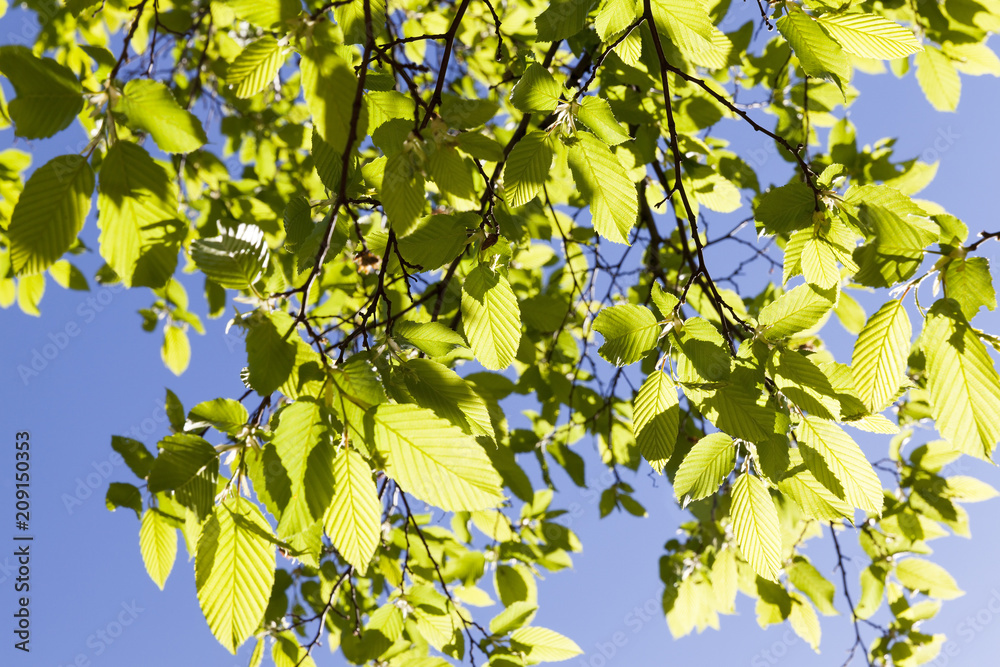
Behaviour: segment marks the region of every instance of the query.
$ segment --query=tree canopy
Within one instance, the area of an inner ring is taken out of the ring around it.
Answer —
[[[998,495],[975,477],[947,474],[944,467],[962,455],[989,460],[1000,436],[1000,380],[989,347],[1000,349],[1000,337],[973,324],[978,313],[997,307],[990,266],[977,251],[997,233],[916,196],[933,179],[937,166],[896,152],[892,139],[861,146],[847,111],[856,98],[854,72],[916,77],[930,105],[943,113],[957,109],[963,76],[1000,75],[1000,61],[985,41],[1000,25],[1000,0],[743,2],[703,0],[558,0],[554,2],[317,0],[28,0],[42,27],[33,44],[0,46],[0,69],[15,95],[0,101],[0,125],[24,140],[45,140],[78,122],[88,140],[39,166],[19,147],[0,151],[0,304],[37,316],[47,285],[87,290],[90,281],[146,291],[141,328],[162,335],[162,362],[178,376],[189,368],[191,335],[207,332],[200,312],[245,335],[244,392],[183,407],[182,397],[166,392],[171,434],[154,443],[108,434],[136,480],[107,488],[107,508],[140,519],[139,546],[148,574],[162,589],[176,564],[179,531],[194,569],[198,601],[209,628],[226,651],[256,641],[251,664],[310,665],[317,644],[333,646],[350,663],[410,667],[460,664],[512,667],[569,659],[581,653],[575,639],[535,624],[540,576],[569,567],[582,544],[567,524],[554,469],[585,486],[583,448],[594,447],[612,482],[600,491],[599,512],[645,515],[629,475],[653,473],[689,516],[658,554],[665,622],[674,637],[718,626],[741,594],[753,598],[761,627],[785,622],[818,652],[824,614],[855,627],[851,656],[870,665],[916,666],[935,659],[946,637],[920,629],[960,587],[931,556],[931,539],[970,534],[965,504]],[[781,165],[765,165],[725,138],[749,132],[772,143]],[[813,539],[829,542],[839,567],[823,574],[802,549]],[[836,358],[827,345],[832,319],[853,335],[852,358]],[[842,553],[849,541],[860,544],[861,580],[849,580]],[[73,262],[82,253],[99,253],[105,265],[89,279]],[[869,315],[851,292],[877,293],[881,306]],[[87,247],[80,231],[96,223],[99,247]],[[858,446],[858,433],[873,434],[881,450]],[[722,243],[729,262],[706,259]],[[189,296],[192,273],[204,290]]]

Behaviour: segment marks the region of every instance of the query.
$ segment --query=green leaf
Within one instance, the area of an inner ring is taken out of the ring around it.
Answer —
[[[527,601],[519,600],[511,603],[491,620],[489,626],[490,632],[495,635],[505,635],[529,623],[534,616],[537,610],[537,605]]]
[[[837,293],[836,289],[822,290],[813,285],[803,284],[783,294],[761,310],[758,320],[761,331],[761,337],[767,340],[776,341],[807,330],[815,326],[828,314],[835,304]]]
[[[755,218],[768,234],[787,234],[812,224],[817,201],[813,192],[806,184],[796,181],[780,187],[770,189],[762,195],[754,212]]]
[[[81,84],[71,69],[49,58],[37,58],[28,47],[17,45],[0,46],[0,70],[8,79],[14,88],[16,97],[7,104],[7,111],[15,126],[15,135],[29,139],[47,138],[66,128],[81,111],[84,105]]]
[[[403,366],[407,387],[416,402],[422,407],[430,409],[475,437],[486,436],[493,440],[494,434],[487,404],[472,388],[469,384],[454,371],[431,359],[409,359]]]
[[[347,148],[347,141],[350,130],[354,99],[358,81],[353,69],[345,60],[332,53],[324,53],[318,62],[312,55],[301,58],[301,84],[304,98],[318,132],[336,153],[342,155]],[[362,105],[359,113],[356,133],[351,148],[357,145],[368,132],[368,114],[366,105]]]
[[[517,350],[521,335],[520,313],[517,301],[510,284],[504,276],[491,270],[487,265],[481,264],[469,272],[463,285],[461,308],[464,331],[477,360],[488,370],[503,370],[509,366]]]
[[[278,313],[268,314],[258,311],[250,318],[249,331],[246,337],[246,345],[249,372],[248,379],[249,385],[262,396],[269,395],[278,389],[288,378],[292,371],[296,357],[296,347],[293,341],[285,338],[292,319],[288,316],[280,317]]]
[[[212,633],[226,649],[235,654],[237,649],[258,627],[270,597],[275,575],[275,554],[271,529],[260,510],[246,499],[235,497],[216,508],[201,529],[195,561],[196,586],[200,606]]]
[[[673,484],[675,497],[686,505],[689,501],[696,501],[714,494],[734,468],[736,451],[732,438],[724,433],[719,432],[707,435],[700,439],[685,456],[676,473]]]
[[[117,102],[115,110],[126,114],[130,128],[147,132],[151,135],[160,149],[169,153],[188,153],[197,149],[207,142],[207,137],[201,123],[195,115],[181,108],[175,100],[171,91],[164,83],[148,79],[132,79],[124,87],[121,98]]]
[[[997,303],[988,260],[984,257],[971,257],[963,259],[954,259],[948,262],[942,277],[946,297],[956,300],[960,304],[963,314],[967,320],[973,319],[981,307],[985,306],[989,310],[995,310]]]
[[[921,347],[926,355],[927,384],[930,395],[931,411],[941,434],[960,450],[975,457],[989,460],[994,447],[1000,438],[1000,378],[984,345],[967,322],[954,301],[941,299],[932,307],[921,336]]]
[[[115,482],[111,482],[106,493],[105,502],[107,509],[112,512],[121,507],[126,507],[135,511],[137,519],[140,518],[143,511],[141,493],[138,488],[131,484]]]
[[[365,17],[365,6],[369,7],[372,25],[377,26],[383,25],[385,20],[386,0],[352,0],[343,4],[339,4],[333,9],[337,24],[343,28],[345,43],[363,44],[366,38]]]
[[[261,278],[269,260],[269,249],[262,230],[254,224],[239,223],[236,228],[219,225],[219,235],[205,239],[197,239],[191,243],[191,258],[208,278],[225,287],[235,289],[246,289]]]
[[[631,139],[630,135],[617,121],[607,100],[597,96],[585,96],[580,102],[577,112],[577,118],[589,128],[600,140],[609,145],[613,146]]]
[[[834,250],[828,242],[821,238],[811,238],[805,242],[801,255],[802,270],[806,282],[815,286],[822,290],[832,289],[840,283],[841,277],[837,262],[837,256]]]
[[[100,236],[100,253],[126,286],[162,287],[174,272],[181,240],[186,236],[187,223],[179,219],[177,190],[165,170],[142,148],[129,142],[118,141],[109,150],[101,166],[98,190],[98,200]]]
[[[54,264],[75,242],[89,212],[95,184],[94,173],[86,159],[77,155],[66,155],[54,158],[35,171],[28,180],[14,207],[7,232],[10,245],[10,260],[15,273],[21,275],[37,274]]]
[[[362,575],[366,572],[378,546],[381,535],[381,524],[382,506],[377,494],[370,468],[361,456],[353,450],[342,449],[333,461],[334,492],[333,499],[324,519],[325,531],[343,558],[354,567],[357,574]]]
[[[386,215],[397,236],[405,236],[412,230],[423,213],[425,206],[425,182],[420,170],[414,165],[412,153],[403,150],[387,159],[380,193]]]
[[[569,166],[577,186],[590,205],[593,226],[597,233],[611,241],[628,245],[628,237],[636,222],[638,214],[638,198],[635,186],[616,156],[602,141],[590,133],[576,132],[576,141],[569,148]]]
[[[860,448],[848,434],[835,424],[813,417],[804,417],[796,429],[796,434],[806,466],[823,485],[854,506],[876,514],[881,514],[883,503],[882,485],[870,463]]]
[[[820,653],[819,648],[821,636],[821,626],[815,611],[811,605],[798,596],[793,596],[789,619],[790,624],[797,635],[806,641],[815,652]]]
[[[962,502],[979,502],[991,499],[1000,495],[997,490],[988,484],[976,478],[968,476],[957,475],[946,478],[948,496]]]
[[[129,468],[138,478],[145,480],[154,464],[155,459],[142,442],[122,436],[112,436],[111,443],[112,449],[123,457],[124,461]]]
[[[392,336],[396,343],[402,346],[407,345],[416,348],[431,357],[443,357],[457,348],[465,346],[465,340],[457,333],[445,325],[438,322],[421,323],[409,321],[397,321],[393,327]]]
[[[531,62],[525,70],[517,84],[511,89],[510,100],[516,109],[526,113],[553,111],[559,103],[562,90],[559,84],[548,70],[540,64]]]
[[[511,641],[514,646],[521,649],[527,658],[533,662],[552,662],[568,660],[583,653],[579,646],[570,639],[552,630],[540,627],[529,626],[517,629],[511,635]]]
[[[148,573],[154,582],[162,590],[175,562],[177,547],[177,536],[176,529],[156,508],[148,508],[143,515],[140,531],[140,548],[145,566]]]
[[[161,358],[168,369],[176,375],[180,375],[187,369],[190,360],[191,350],[186,331],[180,327],[168,324],[164,329],[164,339],[161,351]]]
[[[503,174],[503,194],[505,202],[511,207],[522,206],[535,198],[548,178],[553,156],[553,151],[549,143],[547,134],[539,131],[530,131],[513,147],[505,163]]]
[[[676,387],[669,375],[660,369],[650,374],[634,398],[633,425],[637,445],[641,454],[657,472],[661,474],[674,449],[678,434],[679,410]]]
[[[399,405],[384,404],[378,407],[374,414],[375,442],[379,452],[387,460],[386,471],[406,492],[424,501],[449,511],[471,511],[496,507],[502,502],[501,487],[503,483],[483,449],[469,436],[429,410],[409,404]]]
[[[611,43],[616,37],[633,23],[637,17],[637,3],[633,0],[606,0],[601,5],[594,22],[594,26],[602,42]]]
[[[211,426],[222,432],[235,436],[243,429],[249,419],[248,412],[242,404],[232,399],[218,398],[200,403],[193,407],[187,417],[189,430],[203,428],[207,426]]]
[[[166,492],[173,492],[174,497],[180,504],[193,510],[200,520],[211,513],[216,489],[216,480],[219,468],[219,459],[214,447],[200,436],[189,434],[176,434],[164,438],[160,443],[160,452],[148,476],[148,489],[151,493]]]
[[[226,69],[226,83],[236,87],[236,96],[244,99],[251,98],[273,82],[287,55],[288,48],[277,41],[273,36],[266,35],[248,45]]]
[[[953,599],[965,594],[958,587],[953,577],[941,566],[924,559],[911,557],[900,560],[896,564],[896,576],[903,585],[911,590],[924,593],[931,597],[941,599]]]
[[[237,17],[249,22],[258,27],[266,30],[272,28],[281,29],[281,24],[286,23],[298,15],[301,10],[301,5],[295,0],[225,0],[225,4],[231,7]]]
[[[836,591],[835,586],[820,573],[811,563],[808,559],[802,556],[795,556],[791,563],[786,569],[790,581],[798,590],[807,595],[820,612],[826,615],[835,615],[839,614],[833,603]]]
[[[860,578],[861,595],[853,613],[856,617],[863,620],[872,616],[880,607],[884,592],[886,573],[882,565],[873,564],[861,571]]]
[[[659,312],[661,319],[671,319],[679,303],[679,298],[672,293],[664,291],[658,283],[654,283],[651,288],[651,299]]]
[[[898,24],[879,16],[871,14],[825,14],[817,20],[836,41],[848,52],[861,57],[887,60],[906,57],[923,49],[920,42],[913,32]]]
[[[650,7],[655,26],[659,33],[669,35],[670,39],[681,51],[685,57],[700,65],[715,68],[725,67],[727,53],[719,48],[727,41],[723,36],[723,42],[717,41],[720,34],[715,28],[705,5],[699,0],[690,1],[682,0],[650,0]]]
[[[838,43],[831,39],[814,19],[795,6],[790,6],[788,13],[776,22],[778,30],[791,46],[805,73],[810,76],[827,79],[836,84],[844,92],[851,76],[851,69],[847,57]]]
[[[781,566],[781,535],[776,508],[765,483],[758,478],[745,472],[736,481],[732,490],[732,504],[731,511],[734,533],[742,554],[756,573],[762,577],[771,581],[777,581]]]
[[[893,401],[900,387],[905,381],[906,361],[910,353],[911,325],[902,300],[890,300],[871,316],[855,342],[853,356],[853,376],[858,396],[872,413],[881,412]]]
[[[587,17],[593,4],[593,0],[556,0],[546,4],[544,10],[535,19],[535,24],[537,31],[537,40],[541,42],[553,42],[571,37],[581,31],[586,24]]]
[[[961,81],[959,75],[949,57],[935,47],[929,45],[915,56],[916,78],[927,99],[937,111],[956,111],[959,102],[961,91]]]
[[[599,349],[600,355],[608,361],[618,366],[624,366],[640,360],[655,346],[660,334],[661,328],[653,313],[646,307],[633,304],[621,304],[602,309],[594,320],[593,328],[604,336],[605,342]]]
[[[794,501],[806,516],[822,521],[839,521],[843,519],[853,521],[854,509],[819,482],[804,464],[800,452],[793,448],[789,453],[789,469],[785,477],[778,482],[779,490]]]

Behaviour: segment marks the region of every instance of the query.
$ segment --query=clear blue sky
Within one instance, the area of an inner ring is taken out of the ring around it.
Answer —
[[[137,311],[153,302],[147,290],[113,291],[92,283],[92,292],[68,292],[50,284],[37,319],[13,309],[1,312],[3,337],[0,353],[0,425],[6,445],[0,451],[0,515],[8,518],[0,532],[0,621],[0,663],[7,665],[156,665],[185,660],[220,667],[247,664],[251,643],[233,658],[212,637],[197,606],[192,569],[183,548],[163,593],[148,578],[139,555],[137,519],[123,511],[108,513],[102,500],[109,481],[132,481],[131,472],[111,461],[110,436],[138,430],[151,448],[168,431],[162,409],[164,386],[174,390],[188,408],[202,400],[242,393],[239,371],[245,361],[241,339],[223,334],[224,320],[208,321],[206,336],[194,336],[191,369],[178,379],[165,369],[158,356],[162,333],[144,334]],[[585,545],[572,570],[551,575],[540,585],[541,610],[535,622],[573,637],[588,653],[566,664],[576,667],[646,664],[694,664],[712,666],[839,665],[854,636],[848,617],[824,619],[823,656],[817,656],[784,625],[761,631],[756,624],[752,601],[740,597],[735,617],[721,617],[721,629],[673,641],[662,618],[657,564],[663,546],[684,516],[674,505],[669,486],[641,471],[632,482],[651,515],[644,520],[618,515],[599,521],[595,493],[586,495],[561,476],[559,505],[575,509],[567,519]],[[919,196],[937,201],[966,222],[972,231],[1000,229],[996,206],[996,154],[1000,146],[1000,87],[994,78],[965,78],[958,114],[937,114],[925,101],[912,75],[903,79],[857,75],[861,97],[851,110],[862,144],[888,136],[898,137],[897,156],[924,155],[942,161],[936,181]],[[934,542],[934,558],[952,571],[967,595],[949,603],[925,631],[949,633],[952,655],[935,663],[969,667],[994,664],[1000,645],[1000,575],[995,565],[1000,547],[996,502],[969,506],[974,540],[952,537]],[[31,587],[32,650],[29,657],[13,649],[12,617],[16,600],[12,573],[14,433],[29,430],[32,444]],[[12,145],[35,155],[33,169],[55,155],[73,152],[83,134],[77,126],[45,141],[15,142],[11,129],[0,132],[0,149]],[[16,371],[72,324],[80,329],[38,375],[25,383]],[[766,138],[732,123],[726,132],[743,152],[768,147]],[[822,571],[833,580],[831,542],[815,540],[807,551]],[[1000,485],[997,469],[965,459],[951,469]],[[22,14],[15,12],[0,21],[0,43],[21,42]],[[588,477],[597,491],[607,485],[590,442],[577,445],[588,461]],[[850,341],[834,320],[826,331],[839,360],[850,361]],[[762,168],[762,182],[784,179],[785,163],[773,155]],[[102,263],[94,253],[75,260],[89,278]],[[883,457],[888,441],[872,438],[863,442],[870,457]],[[1000,317],[991,313],[976,319],[978,327],[1000,332]],[[204,312],[197,282],[185,280],[196,311]],[[97,230],[91,218],[82,236],[90,247],[97,248]],[[321,647],[314,654],[320,665],[343,664]],[[982,249],[996,267],[999,246],[993,242]],[[865,300],[869,314],[881,302]],[[709,259],[726,262],[722,252]]]

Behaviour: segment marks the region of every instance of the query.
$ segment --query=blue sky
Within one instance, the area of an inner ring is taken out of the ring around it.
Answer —
[[[162,333],[144,334],[137,311],[153,302],[148,290],[120,291],[92,283],[91,292],[68,292],[50,284],[37,319],[13,309],[1,312],[3,337],[0,356],[0,432],[7,443],[0,454],[0,513],[10,521],[0,540],[0,609],[3,664],[119,666],[187,660],[220,667],[247,664],[250,645],[233,658],[211,636],[198,607],[191,563],[182,551],[163,592],[146,575],[138,550],[138,521],[124,511],[109,514],[102,499],[110,481],[131,481],[131,473],[113,457],[109,436],[137,431],[151,448],[168,430],[162,407],[165,386],[176,392],[188,409],[201,400],[242,394],[239,372],[245,361],[241,339],[224,335],[224,320],[208,321],[206,336],[192,335],[192,367],[179,379],[165,369],[158,354]],[[824,619],[823,656],[817,656],[784,625],[761,631],[755,621],[752,601],[740,597],[737,616],[721,618],[721,629],[673,641],[662,618],[657,560],[684,515],[674,506],[669,486],[641,471],[631,482],[650,513],[645,520],[620,515],[598,520],[597,494],[578,490],[563,476],[555,479],[565,492],[557,503],[571,510],[566,520],[585,545],[572,570],[550,575],[540,585],[541,610],[535,622],[573,637],[588,654],[567,663],[573,667],[640,664],[763,665],[837,665],[854,637],[847,617]],[[897,156],[921,155],[942,162],[936,181],[918,196],[934,200],[965,221],[973,232],[1000,229],[995,202],[1000,90],[995,79],[963,77],[962,100],[957,114],[938,114],[925,101],[912,75],[902,80],[858,74],[855,84],[862,94],[850,111],[863,144],[888,136],[898,137]],[[937,665],[978,666],[995,662],[1000,642],[1000,574],[995,565],[1000,542],[995,504],[968,505],[974,539],[948,538],[934,542],[934,559],[951,570],[967,595],[947,604],[926,631],[949,633],[953,645]],[[13,649],[11,614],[15,604],[12,567],[14,433],[29,430],[32,444],[31,585],[32,652],[28,657]],[[74,127],[46,141],[15,142],[11,130],[0,131],[0,149],[12,145],[35,155],[34,168],[58,154],[73,152],[83,133]],[[726,133],[742,152],[768,147],[767,139],[732,123]],[[1000,485],[1000,474],[991,466],[964,459],[950,469]],[[831,542],[811,541],[807,551],[826,575],[834,578]],[[587,477],[597,491],[608,485],[589,441],[576,445],[589,461]],[[851,341],[834,320],[825,330],[839,360],[849,361]],[[763,180],[784,181],[786,164],[772,154],[761,168]],[[24,380],[17,371],[48,345],[49,356],[39,373]],[[21,17],[13,14],[0,21],[0,42],[10,43],[21,29]],[[870,438],[862,443],[871,457],[883,457],[888,440]],[[102,262],[92,253],[76,261],[89,279]],[[1000,332],[1000,317],[990,312],[975,321],[985,330]],[[314,655],[320,665],[342,664],[321,646]],[[97,228],[91,218],[82,237],[96,249]],[[197,281],[184,279],[194,305],[201,302]],[[1000,246],[990,242],[981,251],[995,264]],[[885,298],[861,298],[870,314]],[[857,570],[849,563],[849,580],[856,586]],[[724,248],[709,260],[727,262]]]

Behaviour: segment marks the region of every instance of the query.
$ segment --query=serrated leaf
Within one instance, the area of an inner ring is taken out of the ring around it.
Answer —
[[[607,100],[597,96],[585,96],[580,102],[577,112],[577,119],[583,123],[602,141],[611,146],[615,146],[632,138],[616,119]]]
[[[402,368],[410,373],[405,376],[407,386],[415,401],[421,406],[432,410],[474,437],[487,436],[492,440],[494,435],[487,404],[472,388],[469,384],[454,371],[431,359],[409,359]]]
[[[1000,438],[1000,378],[983,343],[968,324],[954,301],[940,300],[931,309],[921,337],[921,346],[925,353],[931,408],[938,429],[955,447],[972,456],[989,460],[994,447]]]
[[[915,56],[916,78],[927,99],[937,111],[955,111],[959,102],[961,91],[961,81],[959,75],[949,57],[935,47],[929,45]]]
[[[861,571],[859,578],[860,582],[861,594],[853,614],[860,619],[868,619],[880,608],[884,593],[886,573],[882,565],[872,564]]]
[[[114,451],[121,455],[129,469],[139,478],[144,480],[149,474],[155,460],[143,443],[133,439],[121,436],[112,436],[111,445]]]
[[[264,614],[275,578],[275,551],[271,529],[260,510],[246,499],[236,497],[217,507],[201,528],[195,561],[196,586],[200,606],[212,633],[226,649],[235,654],[237,649],[257,628]]]
[[[954,259],[948,262],[942,276],[946,297],[956,300],[960,305],[963,313],[967,320],[973,319],[983,305],[989,310],[995,310],[997,303],[988,259],[984,257],[970,257],[962,259]]]
[[[545,9],[535,18],[535,24],[537,31],[537,39],[541,42],[554,42],[571,37],[579,32],[584,28],[593,0],[556,0],[545,5]]]
[[[905,57],[922,50],[921,44],[912,31],[883,17],[871,14],[825,14],[817,20],[836,41],[848,52],[861,57],[887,60]]]
[[[793,596],[789,622],[796,634],[807,642],[813,650],[819,653],[819,648],[821,636],[821,625],[814,609],[810,603],[797,596]]]
[[[154,161],[144,149],[130,142],[118,141],[109,150],[101,166],[98,188],[98,225],[101,230],[99,252],[126,286],[162,287],[174,272],[181,240],[186,236],[187,223],[180,220],[176,188],[163,168]]]
[[[529,626],[517,629],[511,635],[511,641],[517,648],[521,648],[526,657],[533,662],[552,662],[568,660],[583,653],[579,646],[570,639],[552,630],[540,627]]]
[[[505,202],[511,207],[519,207],[534,199],[547,179],[554,155],[546,133],[538,131],[530,131],[512,149],[505,163],[503,174],[503,194]]]
[[[812,285],[802,284],[783,294],[761,310],[758,320],[762,332],[761,337],[767,340],[778,340],[809,329],[819,323],[832,309],[836,300],[837,293],[836,289],[822,290]]]
[[[147,572],[158,587],[162,590],[175,562],[177,547],[177,537],[176,528],[168,522],[156,508],[148,508],[143,515],[140,531],[140,549]]]
[[[662,319],[671,319],[676,308],[679,303],[679,298],[672,293],[664,291],[658,282],[654,282],[651,288],[651,292],[650,296]]]
[[[957,475],[946,478],[947,490],[947,495],[952,498],[961,502],[979,502],[991,499],[1000,495],[998,491],[988,484],[976,478],[968,476]]]
[[[778,30],[791,46],[803,69],[807,75],[826,79],[832,81],[844,92],[851,76],[851,69],[847,57],[838,43],[829,37],[815,20],[796,6],[790,6],[787,14],[775,22]]]
[[[800,556],[795,556],[792,562],[786,569],[790,581],[798,590],[807,595],[820,612],[826,615],[835,615],[839,614],[833,603],[836,590],[835,586],[818,571],[807,558]]]
[[[199,119],[190,112],[181,108],[175,99],[170,89],[162,82],[146,79],[132,79],[125,86],[114,109],[127,115],[129,127],[149,133],[153,138],[160,149],[169,153],[188,153],[197,149],[207,142],[207,137]]]
[[[785,477],[778,482],[779,490],[796,503],[806,516],[822,521],[838,521],[842,519],[853,521],[854,509],[819,482],[803,463],[800,452],[794,449],[789,451],[789,470]]]
[[[352,0],[345,3],[336,5],[333,10],[337,23],[343,28],[345,43],[363,44],[366,38],[365,9],[367,5],[373,27],[384,25],[385,18],[386,4],[385,0]]]
[[[161,349],[161,357],[166,367],[177,376],[181,375],[187,368],[190,362],[191,350],[186,331],[180,327],[168,324],[164,329],[164,339]]]
[[[315,54],[302,58],[300,63],[303,97],[312,116],[315,127],[321,136],[337,154],[343,155],[347,147],[347,141],[350,130],[354,99],[358,84],[358,80],[351,66],[340,57],[325,51],[318,61]],[[356,131],[351,148],[357,145],[368,133],[368,107],[362,104],[358,119]]]
[[[115,482],[109,484],[105,499],[105,505],[109,511],[114,511],[120,507],[125,507],[131,509],[135,512],[137,519],[140,519],[143,511],[143,505],[141,493],[137,487],[131,484]]]
[[[465,341],[459,334],[440,322],[421,323],[409,321],[397,321],[392,328],[393,339],[400,345],[409,345],[418,349],[431,357],[439,357],[447,355],[456,348],[465,346]]]
[[[552,112],[560,102],[561,87],[549,71],[539,63],[531,63],[525,70],[520,79],[511,91],[510,100],[514,107],[525,113],[542,112]]]
[[[635,0],[605,0],[598,11],[594,22],[594,26],[602,42],[609,43],[618,35],[632,24],[637,17]]]
[[[689,451],[680,465],[674,479],[674,495],[680,501],[687,502],[699,500],[715,493],[733,469],[735,464],[736,450],[731,437],[724,433],[719,432],[704,436]]]
[[[634,400],[633,425],[637,445],[641,454],[657,472],[662,474],[663,470],[673,451],[677,437],[679,420],[679,410],[676,386],[667,374],[660,369],[650,374],[637,393]]]
[[[187,417],[188,429],[202,428],[206,426],[211,426],[222,432],[235,435],[243,428],[249,418],[246,408],[240,403],[232,399],[218,398],[202,402],[193,407]]]
[[[669,35],[670,39],[681,51],[685,57],[700,65],[716,68],[724,67],[728,49],[723,50],[721,46],[729,43],[713,25],[708,10],[700,0],[691,1],[679,0],[651,0],[650,7],[656,29],[662,34]]]
[[[325,531],[343,558],[361,575],[365,573],[378,545],[381,534],[381,519],[382,509],[369,466],[359,454],[352,450],[342,449],[333,461],[334,492],[333,499],[324,519]]]
[[[490,632],[495,635],[505,635],[531,621],[537,609],[537,605],[527,601],[519,600],[511,603],[491,620],[489,626]]]
[[[660,334],[661,327],[652,312],[646,307],[633,304],[622,304],[602,309],[594,320],[593,328],[604,336],[605,342],[599,349],[600,356],[618,366],[624,366],[638,361],[655,346]]]
[[[266,314],[258,312],[250,320],[246,343],[249,373],[248,378],[249,385],[262,396],[269,395],[278,389],[288,378],[294,367],[296,355],[296,347],[293,341],[285,338],[291,318],[286,316],[281,318],[278,313]]]
[[[892,401],[905,380],[906,361],[910,351],[911,325],[902,300],[890,300],[871,316],[856,340],[852,359],[853,365],[852,371],[858,396],[872,413],[882,412]]]
[[[246,289],[260,279],[269,261],[269,249],[262,230],[254,224],[239,223],[236,228],[219,226],[219,236],[205,239],[197,239],[191,243],[191,257],[200,270],[210,279],[224,287],[236,289]]]
[[[10,245],[10,260],[14,272],[19,275],[37,274],[54,264],[75,242],[89,212],[95,184],[94,173],[86,159],[77,155],[67,155],[54,158],[35,171],[28,180],[13,209],[7,233]]]
[[[448,511],[472,511],[496,507],[504,500],[501,491],[502,481],[485,452],[471,437],[429,410],[410,404],[383,404],[374,413],[374,434],[376,447],[387,462],[386,473],[411,495]]]
[[[638,214],[638,198],[635,186],[622,165],[606,144],[590,133],[577,132],[576,140],[569,148],[569,166],[577,186],[590,205],[593,226],[597,233],[611,241],[628,245],[628,237],[636,222]]]
[[[211,513],[216,489],[215,486],[219,468],[219,458],[214,447],[200,436],[189,434],[177,434],[165,437],[160,443],[160,452],[155,460],[148,477],[148,489],[151,493],[172,492],[174,497],[180,504],[193,510],[199,519]]]
[[[756,573],[762,577],[771,581],[777,581],[781,566],[781,535],[776,508],[765,483],[749,473],[744,473],[736,481],[732,490],[732,504],[731,511],[734,533],[742,554]]]
[[[230,85],[236,86],[236,96],[245,99],[252,97],[273,82],[287,55],[288,49],[272,36],[265,35],[247,46],[226,69],[226,82]]]
[[[0,114],[8,113],[15,126],[15,135],[29,139],[46,138],[68,127],[83,108],[84,102],[81,84],[71,69],[50,58],[37,58],[28,47],[18,45],[0,46],[0,70],[13,86],[16,97],[7,104],[6,111]]]
[[[824,290],[834,288],[840,281],[840,273],[837,262],[837,256],[830,245],[823,239],[814,237],[806,241],[802,249],[801,257],[802,269],[806,282]]]
[[[764,231],[770,234],[787,234],[811,224],[816,205],[815,193],[802,182],[794,182],[777,188],[772,188],[762,195],[754,212],[755,218],[763,227]]]
[[[413,163],[413,158],[410,153],[403,151],[390,157],[386,163],[380,193],[387,219],[398,236],[405,236],[410,232],[423,213],[425,206],[425,185],[423,176]]]
[[[876,473],[860,448],[849,435],[835,424],[813,417],[804,417],[795,431],[806,466],[823,485],[856,507],[877,514],[881,514],[883,503],[882,485]]]
[[[463,284],[461,307],[464,331],[477,360],[488,370],[503,370],[509,366],[517,350],[521,335],[520,313],[517,301],[510,284],[504,276],[491,270],[487,265],[480,265],[469,272]]]
[[[896,563],[896,576],[904,586],[912,590],[924,593],[931,597],[941,599],[952,599],[962,596],[964,592],[957,585],[954,579],[943,567],[925,559],[912,557],[903,559]]]

